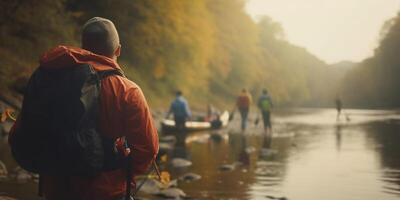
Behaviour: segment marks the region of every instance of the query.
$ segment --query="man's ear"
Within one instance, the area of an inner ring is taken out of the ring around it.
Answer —
[[[116,49],[114,53],[115,57],[119,57],[121,53],[121,45],[119,45],[117,49]]]

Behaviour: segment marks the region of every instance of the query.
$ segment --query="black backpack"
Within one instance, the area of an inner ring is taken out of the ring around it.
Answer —
[[[98,113],[102,78],[114,75],[124,76],[122,72],[118,70],[101,71],[97,72],[88,64],[59,69],[48,69],[40,67],[33,73],[26,89],[23,104],[18,123],[16,127],[11,145],[12,155],[22,168],[33,173],[52,175],[94,176],[102,171],[114,170],[126,166],[127,158],[117,151],[115,145],[115,138],[107,138],[98,132]]]

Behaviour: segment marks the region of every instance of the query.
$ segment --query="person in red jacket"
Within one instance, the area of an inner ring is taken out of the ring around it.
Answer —
[[[243,131],[245,130],[247,125],[248,115],[251,103],[252,103],[252,99],[250,94],[248,93],[246,89],[243,88],[240,94],[237,98],[236,102],[236,106],[238,109],[240,113],[241,117],[241,130]]]
[[[149,107],[143,94],[139,86],[125,77],[119,76],[109,76],[101,80],[101,91],[98,126],[101,133],[113,138],[126,138],[131,149],[132,182],[134,180],[134,176],[146,172],[155,159],[158,152],[158,134],[153,121]],[[110,20],[98,17],[90,19],[84,26],[82,33],[82,48],[59,46],[45,53],[40,60],[40,66],[46,68],[59,68],[72,67],[81,64],[90,64],[97,72],[112,69],[121,69],[117,62],[121,49],[118,33],[114,25]],[[61,176],[43,176],[42,179],[43,194],[46,200],[107,200],[122,199],[126,191],[126,176],[127,171],[124,169],[119,169],[112,171],[102,172],[95,177]],[[13,131],[11,131],[10,142],[13,138]],[[18,122],[13,126],[18,126]]]

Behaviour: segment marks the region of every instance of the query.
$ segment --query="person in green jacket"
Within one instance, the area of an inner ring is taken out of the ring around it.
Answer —
[[[271,110],[273,106],[272,100],[268,93],[267,89],[263,89],[262,94],[259,98],[258,101],[258,108],[259,108],[263,119],[264,127],[265,132],[268,133],[267,132],[272,130],[271,119]]]

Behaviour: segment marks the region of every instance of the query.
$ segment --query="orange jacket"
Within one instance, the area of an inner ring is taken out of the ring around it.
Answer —
[[[108,76],[101,81],[101,100],[99,128],[102,133],[114,138],[125,136],[131,146],[132,166],[134,176],[145,172],[155,158],[158,151],[158,135],[146,100],[140,88],[134,83],[126,78],[119,76]],[[47,200],[110,200],[125,193],[126,179],[126,170],[121,169],[109,172],[104,172],[93,178],[73,177],[61,177],[43,176],[43,192]],[[59,46],[51,50],[43,55],[40,61],[40,67],[53,68],[73,67],[77,64],[88,63],[97,71],[107,70],[115,68],[120,69],[119,65],[113,60],[103,56],[97,55],[83,49],[63,46]]]
[[[252,99],[250,95],[250,94],[242,92],[237,98],[236,105],[239,109],[247,109],[249,108],[252,101]]]

